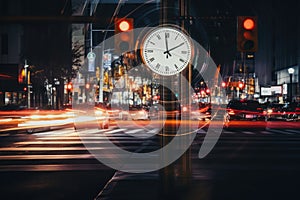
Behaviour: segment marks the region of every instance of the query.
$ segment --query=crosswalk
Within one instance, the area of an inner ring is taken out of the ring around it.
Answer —
[[[35,133],[31,135],[22,134],[22,140],[13,140],[11,144],[0,147],[0,171],[37,171],[92,170],[101,170],[109,168],[101,163],[88,151],[91,149],[96,150],[100,150],[108,147],[107,138],[112,141],[120,147],[132,152],[147,151],[151,152],[160,148],[159,137],[152,137],[154,133],[160,132],[154,129],[134,128],[127,127],[119,128],[111,126],[109,129],[89,129],[76,131],[72,128],[66,128],[59,130],[55,130]],[[214,147],[218,158],[222,156],[222,150],[230,151],[234,151],[235,145],[230,145],[240,143],[240,141],[250,141],[254,144],[251,148],[261,145],[267,141],[270,149],[273,144],[283,143],[287,146],[293,144],[292,148],[300,144],[300,130],[294,129],[269,129],[265,130],[254,131],[248,130],[223,130],[219,143],[224,144]],[[20,137],[20,134],[2,134],[0,137],[5,138],[12,137]],[[195,140],[201,140],[206,134],[199,130],[199,136]],[[196,149],[193,158],[197,159]]]

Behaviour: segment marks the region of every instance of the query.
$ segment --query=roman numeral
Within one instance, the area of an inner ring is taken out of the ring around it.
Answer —
[[[153,50],[146,50],[147,53],[153,53]]]
[[[156,59],[152,57],[152,58],[149,59],[150,62],[152,62]]]
[[[157,35],[157,37],[160,41],[161,40],[161,36],[159,35]]]
[[[157,62],[156,68],[158,69],[161,65],[158,63]]]
[[[181,51],[182,54],[187,54],[187,51]]]
[[[181,57],[179,60],[179,61],[184,62],[185,62],[185,59],[184,61]]]
[[[178,67],[175,63],[174,65],[177,70],[178,70]]]
[[[179,34],[177,34],[174,40],[177,40]]]

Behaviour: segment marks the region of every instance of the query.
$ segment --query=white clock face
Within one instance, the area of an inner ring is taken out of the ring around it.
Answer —
[[[159,27],[146,36],[143,43],[142,52],[142,56],[145,63],[152,71],[161,75],[168,76],[177,74],[183,70],[187,66],[191,59],[192,49],[190,41],[188,36],[181,31],[171,27]]]

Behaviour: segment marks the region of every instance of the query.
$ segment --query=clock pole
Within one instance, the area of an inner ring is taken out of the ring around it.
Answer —
[[[192,73],[191,66],[191,62],[189,62],[186,68],[181,72],[181,76],[179,76],[180,88],[179,98],[184,105],[188,105],[189,108],[191,104],[191,95],[190,97],[191,91],[190,92],[191,84]],[[180,163],[179,167],[182,167],[178,170],[181,172],[179,176],[181,176],[179,180],[181,181],[181,185],[186,187],[189,186],[192,176],[191,150],[190,146],[180,158]],[[179,0],[178,4],[179,6],[179,19],[182,21],[179,21],[181,28],[189,34],[190,32],[190,22],[188,18],[189,14],[189,10],[190,0]],[[188,124],[184,126],[186,134],[191,132],[190,115],[187,116],[185,116],[184,120],[186,120]],[[186,80],[182,80],[183,76]],[[184,142],[182,143],[186,142],[188,141],[182,141]]]
[[[162,195],[169,199],[173,198],[176,199],[177,193],[174,191],[182,191],[182,189],[187,188],[190,182],[191,176],[191,151],[190,147],[176,162],[171,164],[160,170],[161,188]],[[171,81],[172,88],[160,87],[160,94],[162,102],[162,105],[165,109],[170,111],[181,110],[180,105],[190,105],[191,99],[189,96],[190,92],[189,90],[191,81],[191,65],[188,64],[187,68],[181,72],[181,74],[177,76],[177,75],[167,78],[162,77],[163,86],[165,81]],[[189,0],[165,0],[160,2],[160,25],[169,24],[173,24],[175,23],[180,26],[182,30],[190,31],[185,22],[185,16],[188,16]],[[170,142],[175,137],[182,137],[182,140],[186,140],[186,138],[176,134],[181,118],[179,115],[173,115],[171,116],[167,116],[167,120],[176,121],[175,125],[171,123],[165,125],[161,132],[161,146],[162,148]],[[188,133],[189,125],[185,126],[185,132]],[[185,77],[187,81],[181,80],[180,76]],[[163,160],[168,155],[162,155]],[[187,141],[180,141],[183,145]],[[178,21],[177,19],[182,19],[182,21]],[[179,9],[179,13],[175,11]],[[170,53],[170,50],[165,53]],[[174,94],[175,91],[178,94]]]
[[[161,196],[166,197],[166,199],[170,199],[176,196],[174,191],[176,191],[175,187],[176,183],[176,171],[175,164],[173,163],[161,169],[159,173],[160,175],[161,192]],[[174,23],[172,21],[176,17],[173,9],[171,10],[170,8],[174,8],[177,0],[165,0],[160,2],[160,23],[161,25]],[[162,105],[166,110],[174,110],[174,106],[173,106],[175,98],[172,92],[176,88],[167,88],[163,87],[165,81],[166,81],[162,75],[162,84],[159,89]],[[172,126],[172,122],[168,124],[165,124],[161,132],[161,139],[160,137],[161,148],[168,144],[174,137],[171,137],[172,133],[176,134],[176,127]],[[163,155],[160,157],[165,160],[168,155],[162,150]],[[166,116],[168,120],[175,120],[175,116]],[[174,82],[173,78],[167,80]]]

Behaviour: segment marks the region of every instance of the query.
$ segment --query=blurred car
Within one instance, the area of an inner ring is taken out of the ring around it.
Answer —
[[[100,103],[101,104],[97,103],[93,106],[89,105],[76,105],[73,109],[75,116],[74,126],[75,130],[83,128],[94,128],[95,126],[102,129],[108,129],[109,127],[109,116],[108,111],[105,105]]]
[[[108,110],[109,110],[106,104],[102,103],[96,103],[94,108],[95,116],[97,120],[97,122],[100,128],[104,129],[108,129],[109,127],[109,119],[110,119]]]
[[[25,106],[22,106],[14,104],[6,104],[8,105],[1,106],[0,109],[0,131],[5,131],[8,129],[14,128],[18,127],[18,124],[23,122],[24,121],[23,116],[28,114],[33,111],[29,110],[27,110]]]
[[[286,120],[287,121],[294,121],[298,120],[298,117],[300,113],[300,103],[294,102],[290,103],[286,103],[282,108],[282,119]]]
[[[194,120],[201,120],[205,121],[206,120],[210,120],[211,118],[211,104],[207,103],[200,103],[196,105],[192,105],[193,107],[191,111],[191,119]],[[183,107],[183,111],[185,110]]]
[[[267,124],[267,120],[266,113],[261,106],[258,101],[254,100],[231,100],[228,104],[226,110],[226,112],[224,116],[224,128],[246,128],[265,129]]]
[[[120,119],[125,120],[131,119],[132,120],[148,120],[149,118],[149,114],[147,110],[142,107],[138,106],[130,106],[128,110],[124,110],[120,112]]]
[[[282,111],[284,104],[278,103],[270,103],[268,104],[263,104],[263,106],[267,114],[267,119],[270,120],[281,120],[283,115],[283,109]]]
[[[25,115],[21,117],[23,121],[19,123],[18,122],[18,127],[27,131],[27,133],[32,133],[38,131],[46,130],[50,130],[52,128],[58,128],[64,126],[68,126],[72,125],[74,120],[73,118],[74,116],[72,112],[64,110],[32,110],[30,113]]]
[[[109,120],[114,120],[119,119],[120,110],[119,110],[117,106],[111,106],[111,104],[107,104],[103,107],[105,107],[109,116]]]

